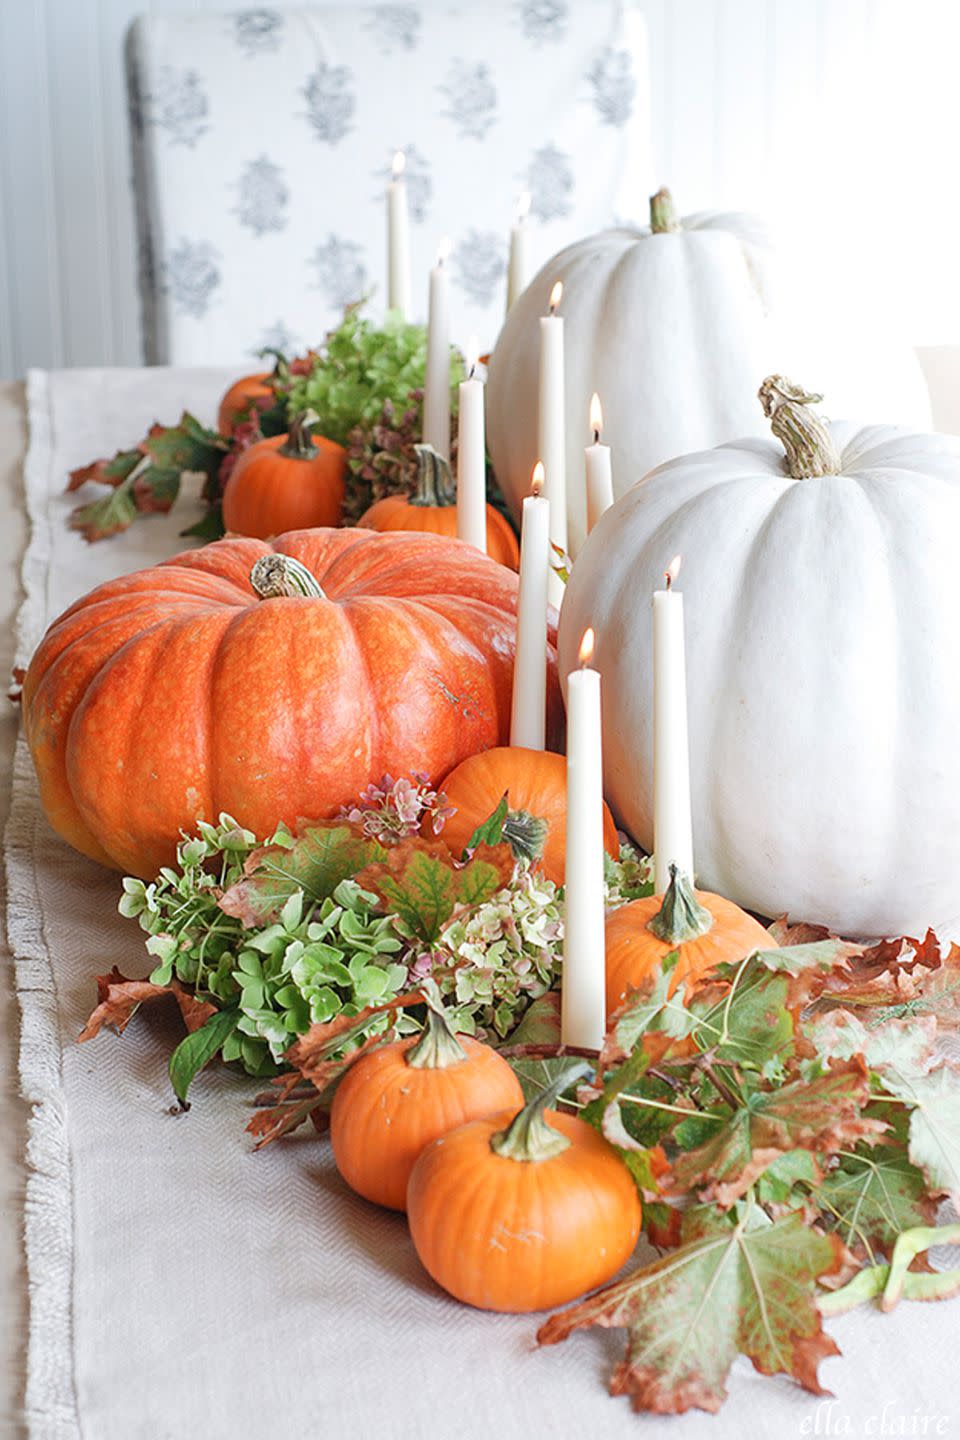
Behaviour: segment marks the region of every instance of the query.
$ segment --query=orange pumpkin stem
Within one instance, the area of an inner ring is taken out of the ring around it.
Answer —
[[[651,232],[654,234],[679,232],[683,227],[677,217],[674,201],[668,188],[664,187],[650,198],[650,220]]]
[[[426,507],[446,507],[456,504],[456,488],[448,460],[429,444],[416,444],[414,448],[418,467],[416,492],[409,498],[409,504]]]
[[[497,1132],[490,1138],[490,1147],[498,1156],[521,1162],[541,1162],[560,1154],[570,1146],[571,1140],[549,1124],[544,1113],[549,1106],[555,1103],[566,1089],[593,1070],[589,1061],[581,1060],[564,1067],[538,1095],[527,1103],[505,1130]]]
[[[773,434],[785,447],[787,473],[794,479],[813,478],[840,473],[842,466],[840,457],[827,426],[812,406],[823,399],[822,395],[808,392],[781,375],[770,375],[762,382],[758,394],[765,416],[770,420]]]
[[[427,1021],[419,1040],[406,1052],[404,1058],[407,1065],[419,1069],[444,1069],[467,1060],[468,1056],[447,1022],[443,1008],[428,999]]]
[[[284,597],[327,598],[324,591],[309,569],[293,557],[280,554],[270,554],[257,559],[250,573],[250,584],[260,599]]]
[[[670,864],[670,880],[659,911],[648,921],[647,928],[659,939],[671,945],[679,944],[693,940],[708,932],[714,923],[709,911],[698,902],[691,880],[674,864]]]
[[[318,423],[319,417],[314,410],[309,409],[291,418],[289,424],[287,438],[278,453],[289,458],[307,460],[313,460],[319,453],[310,433],[310,427]]]

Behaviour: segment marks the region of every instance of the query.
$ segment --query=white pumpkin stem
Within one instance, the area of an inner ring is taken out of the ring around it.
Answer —
[[[676,945],[693,940],[708,932],[713,924],[713,918],[709,911],[698,902],[691,880],[674,863],[669,866],[670,879],[660,909],[647,924],[647,928],[659,939],[671,945]]]
[[[797,480],[841,473],[841,459],[825,422],[812,407],[823,400],[822,394],[804,392],[802,387],[779,375],[770,375],[762,382],[758,394],[764,413],[771,422],[771,430],[785,448],[787,473]]]
[[[575,1082],[591,1072],[592,1066],[584,1059],[567,1066],[535,1097],[528,1102],[506,1129],[495,1133],[490,1140],[490,1147],[498,1156],[519,1162],[541,1162],[561,1153],[571,1144],[570,1139],[548,1123],[544,1113],[548,1106],[556,1102],[561,1094]]]
[[[413,505],[431,507],[446,507],[456,504],[456,488],[448,460],[430,445],[421,443],[414,446],[417,459],[417,489],[408,502]]]
[[[325,592],[308,568],[295,558],[280,554],[271,554],[262,557],[255,562],[250,573],[250,584],[260,599],[287,597],[326,598]]]
[[[467,1054],[449,1025],[442,1006],[427,998],[427,1022],[418,1040],[406,1052],[404,1058],[408,1066],[419,1069],[443,1069],[467,1060]]]
[[[654,195],[650,199],[650,225],[652,234],[671,233],[682,231],[682,226],[676,212],[674,201],[669,189],[663,187]]]

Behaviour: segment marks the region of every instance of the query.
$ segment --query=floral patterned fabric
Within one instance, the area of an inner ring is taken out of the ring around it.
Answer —
[[[484,348],[493,344],[504,313],[509,233],[521,192],[530,192],[529,277],[564,244],[644,209],[652,179],[648,164],[648,91],[645,34],[634,0],[489,0],[481,6],[432,3],[339,4],[299,10],[250,9],[234,14],[153,15],[136,20],[129,35],[127,57],[140,241],[146,360],[156,363],[234,363],[266,346],[301,347],[318,341],[348,303],[368,294],[375,314],[385,305],[385,190],[395,150],[405,151],[411,233],[414,319],[425,318],[428,274],[442,240],[450,239],[452,335],[461,346],[474,333]]]

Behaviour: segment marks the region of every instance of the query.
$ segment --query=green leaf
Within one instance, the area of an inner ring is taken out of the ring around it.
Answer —
[[[300,889],[309,900],[319,902],[332,895],[340,883],[386,853],[378,843],[356,835],[346,824],[330,824],[308,828],[292,845],[268,847],[250,858],[247,876],[228,889],[220,901],[220,909],[251,927],[280,914],[288,900]]]
[[[155,426],[143,443],[143,451],[150,455],[158,468],[172,471],[178,475],[184,471],[209,473],[218,469],[228,449],[228,442],[215,431],[206,429],[188,412],[184,412],[178,425],[169,427]]]
[[[746,1355],[763,1374],[789,1374],[808,1390],[821,1394],[816,1372],[821,1359],[839,1352],[823,1329],[817,1305],[818,1280],[841,1269],[844,1253],[836,1237],[818,1234],[795,1212],[775,1224],[764,1224],[756,1207],[744,1207],[735,1218],[699,1213],[685,1224],[685,1245],[548,1320],[537,1335],[541,1344],[554,1344],[593,1326],[625,1328],[629,1331],[627,1353],[612,1375],[611,1392],[629,1395],[636,1410],[675,1415],[695,1407],[715,1413],[726,1399],[726,1381],[736,1355]]]
[[[222,512],[222,502],[218,500],[210,505],[201,518],[191,526],[180,532],[182,538],[188,537],[198,539],[204,542],[210,542],[223,537],[225,533],[225,525]]]
[[[437,941],[457,906],[475,907],[489,899],[511,879],[513,872],[513,858],[508,846],[482,846],[466,865],[457,866],[446,846],[441,841],[405,840],[386,851],[384,862],[371,864],[360,874],[359,881],[379,896],[386,909],[395,913],[408,934],[428,946]]]
[[[508,794],[505,792],[499,803],[490,816],[475,829],[464,849],[464,854],[474,851],[480,844],[493,845],[499,844],[503,836],[504,825],[509,811],[508,800]]]
[[[91,542],[108,537],[127,529],[137,515],[137,508],[129,481],[125,481],[100,499],[75,509],[70,516],[69,527],[82,533],[85,539]]]
[[[886,1089],[913,1107],[909,1124],[909,1159],[922,1170],[932,1190],[948,1192],[955,1201],[960,1198],[960,1073],[946,1064],[926,1075],[894,1075],[888,1071],[883,1076]]]
[[[201,1028],[187,1035],[174,1050],[169,1060],[169,1075],[176,1097],[185,1104],[192,1081],[202,1068],[213,1058],[236,1029],[240,1016],[236,1010],[222,1010],[211,1016]]]
[[[828,1223],[850,1249],[859,1252],[875,1246],[888,1255],[902,1231],[932,1223],[937,1206],[928,1196],[924,1176],[900,1150],[877,1147],[870,1151],[860,1149],[843,1157],[839,1166],[813,1187],[813,1196]]]

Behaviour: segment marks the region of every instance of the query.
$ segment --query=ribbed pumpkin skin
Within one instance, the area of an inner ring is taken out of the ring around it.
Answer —
[[[424,531],[454,538],[457,533],[457,518],[455,505],[437,506],[411,504],[405,496],[388,496],[374,503],[364,514],[358,523],[361,527],[384,531]],[[519,564],[519,548],[515,533],[506,518],[489,503],[486,507],[486,542],[488,555],[502,564],[516,570]]]
[[[250,539],[223,540],[102,585],[72,606],[52,625],[31,663],[22,691],[24,720],[47,817],[73,847],[104,863],[148,878],[173,859],[178,832],[225,811],[263,837],[280,822],[328,816],[384,774],[423,770],[438,782],[462,757],[506,739],[510,716],[517,580],[509,571],[466,547],[427,535],[380,535],[355,529],[296,531],[269,545]],[[253,563],[276,550],[301,560],[323,586],[328,599],[257,599],[248,579]],[[555,665],[551,655],[551,716],[561,712]]]
[[[262,372],[257,374],[241,377],[230,386],[221,399],[218,414],[218,430],[221,435],[227,436],[231,435],[238,418],[247,408],[252,400],[272,398],[273,392],[268,382],[271,377],[270,372]]]
[[[405,1211],[408,1180],[414,1164],[427,1144],[461,1125],[506,1108],[519,1109],[523,1103],[523,1090],[510,1065],[489,1046],[463,1035],[457,1038],[468,1059],[442,1068],[413,1068],[403,1057],[418,1042],[416,1037],[371,1051],[348,1070],[336,1090],[331,1113],[331,1140],[337,1168],[349,1187],[368,1200],[391,1209]]]
[[[608,1019],[625,998],[628,988],[639,986],[671,950],[678,950],[679,958],[671,979],[671,989],[687,978],[695,980],[720,963],[739,960],[756,950],[778,948],[770,933],[756,920],[724,897],[697,890],[695,899],[713,915],[713,927],[698,938],[677,944],[668,944],[647,929],[648,922],[659,912],[664,896],[652,896],[633,901],[612,911],[606,920],[606,1003]]]
[[[427,1147],[414,1167],[407,1192],[408,1221],[418,1256],[433,1279],[458,1300],[482,1309],[518,1313],[557,1307],[610,1280],[633,1252],[641,1225],[641,1205],[629,1172],[606,1141],[586,1122],[563,1113],[547,1112],[548,1122],[573,1142],[567,1150],[549,1159],[528,1163],[499,1156],[490,1150],[490,1137],[510,1123],[515,1112],[506,1111],[455,1130]]]
[[[294,530],[338,525],[341,515],[345,492],[346,454],[341,446],[320,436],[312,437],[316,453],[311,459],[279,454],[288,437],[281,434],[258,441],[240,455],[227,482],[223,497],[223,514],[225,529],[236,534],[265,539]]]
[[[455,854],[460,854],[476,830],[493,813],[506,791],[510,810],[526,812],[547,822],[548,828],[541,864],[545,875],[556,884],[564,884],[566,837],[566,759],[553,752],[528,750],[521,747],[504,746],[494,748],[467,758],[443,781],[443,790],[456,813],[445,821],[443,837]],[[604,845],[609,854],[617,858],[619,846],[615,824],[608,807],[604,804]]]

